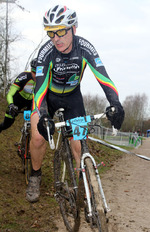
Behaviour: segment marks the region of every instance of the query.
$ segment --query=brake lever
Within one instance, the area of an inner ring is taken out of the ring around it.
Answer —
[[[53,137],[50,133],[49,122],[47,118],[44,119],[46,126],[48,137],[48,141],[51,149],[54,150],[55,149],[55,145],[54,142]]]
[[[115,136],[117,135],[118,130],[116,128],[115,129],[113,125],[112,127],[112,135]]]

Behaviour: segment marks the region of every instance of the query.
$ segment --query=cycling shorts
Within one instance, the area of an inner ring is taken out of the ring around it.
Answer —
[[[49,91],[47,97],[47,99],[48,111],[52,119],[55,113],[59,108],[63,108],[65,109],[64,114],[64,118],[65,120],[81,116],[85,116],[86,115],[83,100],[82,95],[80,91],[81,90],[78,90],[74,92],[73,93],[66,96],[61,95],[56,95],[53,93]]]

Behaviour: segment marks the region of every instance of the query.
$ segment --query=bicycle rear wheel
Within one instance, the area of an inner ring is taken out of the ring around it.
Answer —
[[[88,181],[91,196],[92,214],[92,218],[89,218],[90,224],[91,224],[91,228],[95,231],[102,232],[108,232],[108,227],[107,223],[106,214],[103,205],[101,196],[97,179],[94,166],[90,158],[86,158],[85,160],[86,168],[86,174]],[[87,207],[86,209],[88,210]],[[88,212],[87,213],[88,215]]]
[[[77,190],[77,186],[76,179],[74,171],[72,156],[70,148],[67,139],[64,143],[63,141],[61,148],[55,152],[54,161],[54,175],[55,181],[56,199],[60,207],[60,211],[61,213],[66,227],[69,232],[77,231],[79,230],[80,222],[79,212],[77,206],[76,202]]]

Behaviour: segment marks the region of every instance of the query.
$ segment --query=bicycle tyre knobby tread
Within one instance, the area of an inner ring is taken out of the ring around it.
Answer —
[[[29,149],[30,138],[30,134],[27,134],[26,138],[25,151],[25,157],[26,155],[25,162],[25,179],[27,186],[28,184],[30,175],[32,166],[30,154]]]
[[[22,165],[23,174],[25,175],[25,181],[27,185],[29,180],[29,179],[32,166],[30,154],[29,150],[30,138],[30,132],[25,132],[24,128],[23,127],[22,133],[20,145],[21,154],[19,156],[21,157]],[[26,157],[28,158],[25,158]]]
[[[61,147],[55,152],[54,157],[54,175],[56,194],[59,187],[57,184],[61,179],[61,172],[62,162],[65,162],[67,168],[67,172],[68,174],[67,178],[69,178],[68,184],[69,186],[68,187],[73,189],[73,185],[74,186],[76,182],[74,173],[72,157],[71,152],[68,141],[66,139],[66,141],[61,143]],[[65,201],[63,198],[59,200],[58,198],[58,203],[60,207],[60,211],[62,215],[64,222],[64,223],[66,227],[69,232],[76,232],[79,230],[80,222],[79,212],[78,212],[76,204],[76,195],[73,191],[73,193],[69,193],[70,198],[71,197],[70,201],[73,201],[75,210],[75,215],[72,217],[74,217],[73,222],[71,221],[70,223],[69,213],[67,215],[67,210],[69,209],[65,208]],[[62,190],[60,186],[60,189],[58,190],[60,194],[66,194],[63,192],[63,188],[62,186]],[[66,206],[68,202],[67,201]],[[69,155],[69,159],[68,157]]]
[[[87,177],[89,178],[89,185],[92,185],[93,195],[94,193],[95,204],[96,204],[95,206],[97,210],[98,214],[97,223],[99,224],[100,222],[100,227],[102,227],[97,230],[100,232],[108,232],[108,227],[106,217],[104,210],[102,201],[98,183],[97,178],[95,173],[95,169],[92,162],[90,158],[85,159],[86,169],[88,173]]]

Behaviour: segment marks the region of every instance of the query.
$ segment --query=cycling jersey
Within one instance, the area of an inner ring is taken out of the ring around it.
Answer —
[[[31,109],[32,101],[33,91],[35,84],[34,80],[33,80],[31,72],[22,72],[22,73],[18,75],[14,82],[11,86],[9,91],[7,95],[7,101],[9,106],[12,103],[19,108],[17,109],[20,110],[25,107],[28,109]],[[10,114],[9,107],[7,107],[4,120],[0,125],[0,132],[8,128],[14,123],[15,119],[15,118]]]
[[[17,93],[19,93],[22,97],[23,98],[27,100],[30,100],[31,102],[32,98],[33,92],[35,84],[34,80],[33,80],[31,72],[29,72],[25,71],[27,72],[22,72],[15,80],[13,84],[11,86],[9,91],[7,95],[7,99],[8,105],[12,103],[14,103],[13,96]]]
[[[41,114],[47,113],[47,103],[46,105],[47,97],[47,92],[51,92],[56,95],[63,96],[68,96],[72,93],[79,89],[80,91],[80,85],[87,63],[104,91],[108,100],[112,105],[119,102],[117,89],[114,84],[109,77],[101,60],[98,54],[93,45],[83,38],[78,36],[73,36],[73,44],[72,51],[68,54],[63,54],[56,49],[51,40],[47,41],[40,49],[38,55],[37,67],[36,72],[36,86],[34,91],[33,112],[31,113],[37,112]]]

